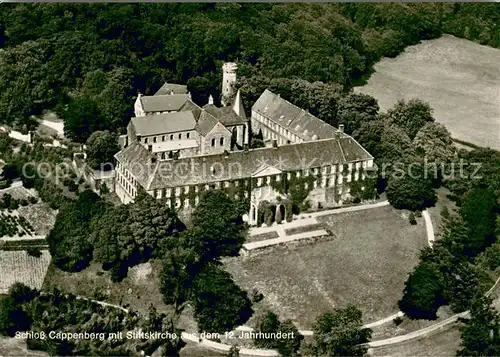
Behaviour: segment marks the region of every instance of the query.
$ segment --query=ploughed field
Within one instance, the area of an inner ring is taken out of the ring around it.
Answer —
[[[368,94],[378,99],[382,111],[390,108],[400,99],[418,98],[429,102],[434,111],[435,119],[446,126],[454,138],[481,146],[488,146],[495,149],[500,149],[500,66],[500,50],[448,35],[444,35],[440,38],[423,42],[417,45],[408,47],[404,52],[395,58],[384,58],[374,66],[375,72],[364,86],[355,88],[356,91]]]
[[[255,305],[255,310],[271,309],[283,319],[292,319],[300,329],[310,329],[314,320],[318,315],[335,307],[344,307],[350,303],[357,305],[363,312],[364,322],[369,323],[391,315],[398,311],[397,302],[401,296],[407,275],[418,262],[419,250],[427,245],[425,226],[422,218],[417,218],[418,224],[413,226],[409,224],[406,213],[388,206],[362,211],[338,214],[316,218],[322,223],[326,224],[333,233],[332,237],[309,243],[290,243],[286,246],[270,248],[251,253],[247,256],[224,259],[224,266],[233,276],[238,284],[250,293],[256,289],[264,295],[264,300]]]

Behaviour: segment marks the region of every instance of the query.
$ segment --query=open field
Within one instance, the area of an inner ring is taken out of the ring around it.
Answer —
[[[20,282],[32,288],[40,289],[44,281],[51,258],[50,253],[46,250],[41,251],[41,257],[35,257],[31,256],[25,251],[0,251],[0,294],[4,294],[7,293],[9,288],[16,282]]]
[[[418,225],[411,226],[401,212],[388,206],[376,209],[318,217],[319,221],[327,225],[335,235],[329,239],[305,245],[292,245],[267,249],[247,256],[225,259],[225,266],[239,284],[249,292],[255,288],[265,295],[265,299],[254,307],[258,310],[268,308],[279,314],[281,318],[294,320],[301,329],[309,329],[316,316],[335,307],[343,307],[350,303],[357,305],[363,311],[365,323],[371,322],[392,314],[398,310],[397,302],[400,297],[407,274],[411,271],[418,261],[419,250],[426,245],[425,227],[422,218],[418,218]]]
[[[378,99],[382,111],[389,109],[400,99],[418,98],[429,102],[434,111],[434,116],[438,122],[444,124],[455,138],[481,146],[487,146],[500,150],[500,66],[500,50],[480,45],[470,41],[447,35],[440,38],[423,42],[417,45],[408,47],[403,53],[395,58],[384,58],[374,66],[375,71],[366,85],[354,90],[371,95]]]

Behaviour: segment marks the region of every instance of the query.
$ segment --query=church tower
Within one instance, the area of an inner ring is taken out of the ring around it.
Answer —
[[[222,67],[223,76],[222,89],[222,97],[221,102],[224,107],[230,104],[229,98],[231,97],[236,79],[237,64],[233,62],[226,62]]]

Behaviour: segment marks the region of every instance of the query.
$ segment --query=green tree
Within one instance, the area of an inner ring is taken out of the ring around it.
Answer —
[[[456,150],[450,133],[443,124],[432,122],[427,122],[418,132],[414,138],[413,143],[418,153],[423,154],[430,163],[447,164],[454,162]]]
[[[388,199],[392,206],[399,209],[407,209],[413,211],[421,210],[434,205],[437,199],[435,190],[430,179],[425,177],[421,163],[416,165],[419,165],[410,170],[411,166],[406,166],[405,168],[408,172],[403,172],[401,177],[394,173],[390,174],[386,191]]]
[[[363,124],[377,119],[379,108],[378,101],[374,98],[366,94],[351,93],[339,100],[339,107],[338,111],[339,123],[344,125],[344,130],[346,133],[351,134],[360,129]]]
[[[256,324],[256,332],[259,333],[270,334],[274,334],[278,332],[280,327],[281,323],[278,316],[274,313],[268,310],[266,313],[260,316]],[[278,344],[276,340],[268,338],[260,337],[257,335],[253,342],[255,346],[263,348],[270,349],[277,348]]]
[[[496,196],[493,190],[489,188],[479,187],[473,187],[468,193],[463,200],[460,210],[460,214],[463,218],[469,232],[469,240],[466,249],[466,254],[472,257],[476,255],[490,245],[495,241],[496,220],[496,216],[498,209],[498,205]]]
[[[401,311],[405,313],[410,319],[436,319],[436,313],[439,307],[445,303],[442,293],[443,288],[442,281],[440,274],[432,265],[424,261],[420,263],[410,275],[405,283],[405,287],[403,292],[403,296],[398,304]]]
[[[165,304],[173,305],[176,313],[180,313],[185,304],[188,300],[190,296],[192,283],[196,276],[200,267],[197,254],[188,248],[177,247],[170,250],[163,259],[163,266],[160,278],[160,290],[162,293]]]
[[[387,113],[387,116],[390,122],[404,129],[410,139],[414,139],[420,129],[430,122],[435,122],[432,113],[433,111],[429,104],[418,99],[412,99],[407,102],[403,100],[398,101]]]
[[[203,331],[220,332],[231,331],[235,327],[244,324],[251,316],[253,312],[250,301],[246,292],[242,290],[233,281],[231,275],[213,263],[208,263],[201,271],[193,281],[192,294],[191,300],[194,308],[194,314],[198,324],[198,330]]]
[[[372,331],[362,327],[362,311],[351,305],[343,309],[335,309],[331,312],[324,313],[317,318],[313,325],[314,339],[311,349],[314,356],[362,356],[366,353],[367,347],[361,345],[370,341]]]
[[[238,254],[245,240],[245,232],[246,226],[243,221],[242,217],[244,210],[238,202],[230,198],[225,192],[218,190],[212,190],[204,193],[201,197],[198,205],[193,215],[192,222],[194,226],[198,229],[203,257],[207,261],[216,259],[221,256],[233,256]]]
[[[278,339],[277,344],[277,349],[281,356],[285,357],[292,356],[298,356],[302,341],[304,338],[304,336],[300,334],[297,328],[291,320],[284,320],[280,325],[279,330],[285,337]]]
[[[114,168],[114,156],[120,149],[116,135],[111,133],[108,131],[97,131],[92,133],[86,142],[86,150],[87,156],[86,161],[89,166],[94,169],[100,169],[102,164],[102,169],[107,170]]]
[[[491,306],[491,300],[482,295],[478,295],[472,300],[471,315],[470,320],[467,321],[465,326],[461,330],[461,348],[457,353],[458,356],[495,356],[500,354],[500,316],[496,310]]]
[[[75,99],[70,102],[64,114],[64,132],[65,136],[72,140],[82,143],[85,143],[92,133],[102,127],[102,116],[97,104],[93,101],[88,99]]]

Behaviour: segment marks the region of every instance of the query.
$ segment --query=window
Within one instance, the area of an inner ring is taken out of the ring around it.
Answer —
[[[152,145],[148,145],[148,149],[151,153],[152,151]]]
[[[223,146],[224,144],[224,139],[222,136],[220,139],[220,146]]]
[[[149,143],[148,142],[148,138],[145,138],[144,141],[145,144]]]
[[[156,143],[157,141],[157,137],[153,137],[153,143]]]
[[[326,178],[325,183],[325,187],[330,187],[330,179],[328,178]]]
[[[190,134],[189,131],[186,135],[186,138],[189,139],[190,138]]]
[[[162,136],[162,141],[165,141],[165,135]]]
[[[211,146],[214,147],[215,145],[215,138],[213,138],[211,142]]]
[[[170,140],[173,140],[173,135],[170,135]]]
[[[179,133],[178,136],[179,139],[183,138],[182,137],[182,133]]]

